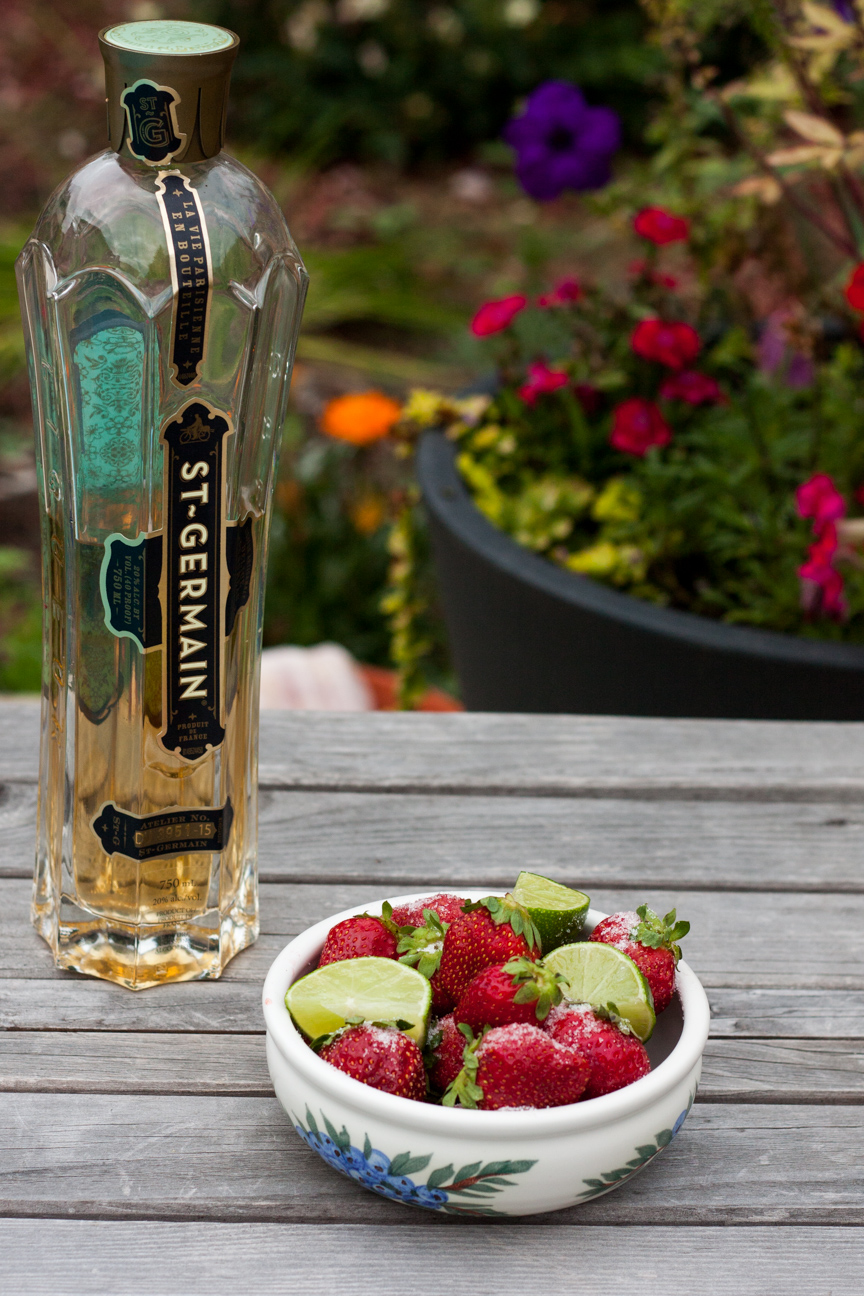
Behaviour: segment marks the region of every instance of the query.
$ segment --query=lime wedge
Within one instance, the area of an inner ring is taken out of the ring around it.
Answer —
[[[646,1041],[653,1031],[656,1021],[652,995],[644,975],[628,956],[613,946],[587,941],[559,947],[543,960],[545,966],[564,977],[562,988],[565,998],[575,1003],[587,1003],[594,1007],[612,1007],[619,1017],[626,1019],[639,1039]]]
[[[524,871],[519,874],[512,893],[515,899],[527,909],[540,934],[544,954],[567,942],[574,941],[580,933],[590,902],[589,897],[584,894],[539,875]]]
[[[331,963],[315,970],[293,984],[286,994],[286,1006],[299,1029],[311,1040],[343,1027],[350,1018],[371,1022],[407,1022],[412,1024],[405,1032],[422,1047],[424,1043],[431,1002],[430,982],[415,969],[392,959],[368,956]]]

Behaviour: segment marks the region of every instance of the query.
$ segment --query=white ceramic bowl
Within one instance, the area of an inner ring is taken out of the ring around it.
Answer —
[[[647,1045],[653,1068],[648,1075],[617,1092],[575,1104],[534,1111],[486,1111],[446,1108],[390,1095],[366,1086],[325,1063],[310,1049],[294,1025],[283,1001],[290,984],[315,966],[328,930],[337,922],[358,913],[380,913],[383,901],[349,909],[313,926],[294,939],[276,958],[266,978],[263,995],[268,1065],[276,1093],[298,1134],[333,1167],[383,1196],[417,1206],[461,1215],[500,1216],[533,1214],[575,1205],[609,1191],[627,1180],[669,1144],[682,1125],[695,1096],[709,1025],[709,1004],[700,982],[683,960],[678,967],[677,993]],[[430,895],[428,891],[390,899],[394,906]],[[591,909],[585,922],[588,932],[606,915]],[[460,890],[459,894],[477,900],[490,892]]]

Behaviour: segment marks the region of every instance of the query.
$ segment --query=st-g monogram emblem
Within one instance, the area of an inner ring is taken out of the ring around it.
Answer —
[[[175,105],[180,102],[180,96],[171,88],[158,85],[141,79],[122,93],[121,100],[126,113],[129,129],[128,146],[133,156],[152,165],[162,164],[170,160],[184,146],[185,136],[178,130]]]

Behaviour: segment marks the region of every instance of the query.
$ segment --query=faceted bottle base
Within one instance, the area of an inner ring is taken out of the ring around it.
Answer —
[[[151,926],[129,925],[91,913],[63,894],[59,916],[34,903],[32,914],[33,924],[52,949],[57,966],[116,983],[137,990],[178,981],[218,978],[231,958],[255,942],[260,931],[256,903],[243,908],[238,902],[225,915],[214,909],[190,921]]]

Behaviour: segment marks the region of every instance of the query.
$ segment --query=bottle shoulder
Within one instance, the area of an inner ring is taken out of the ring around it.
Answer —
[[[93,267],[117,271],[142,283],[149,280],[155,287],[170,277],[162,212],[158,197],[160,172],[123,159],[111,149],[84,161],[52,194],[38,220],[32,236],[50,255],[59,281]],[[256,278],[276,256],[285,256],[299,263],[300,259],[282,212],[269,189],[247,168],[224,152],[206,161],[173,168],[195,190],[208,230],[215,279],[225,274],[244,283]]]

